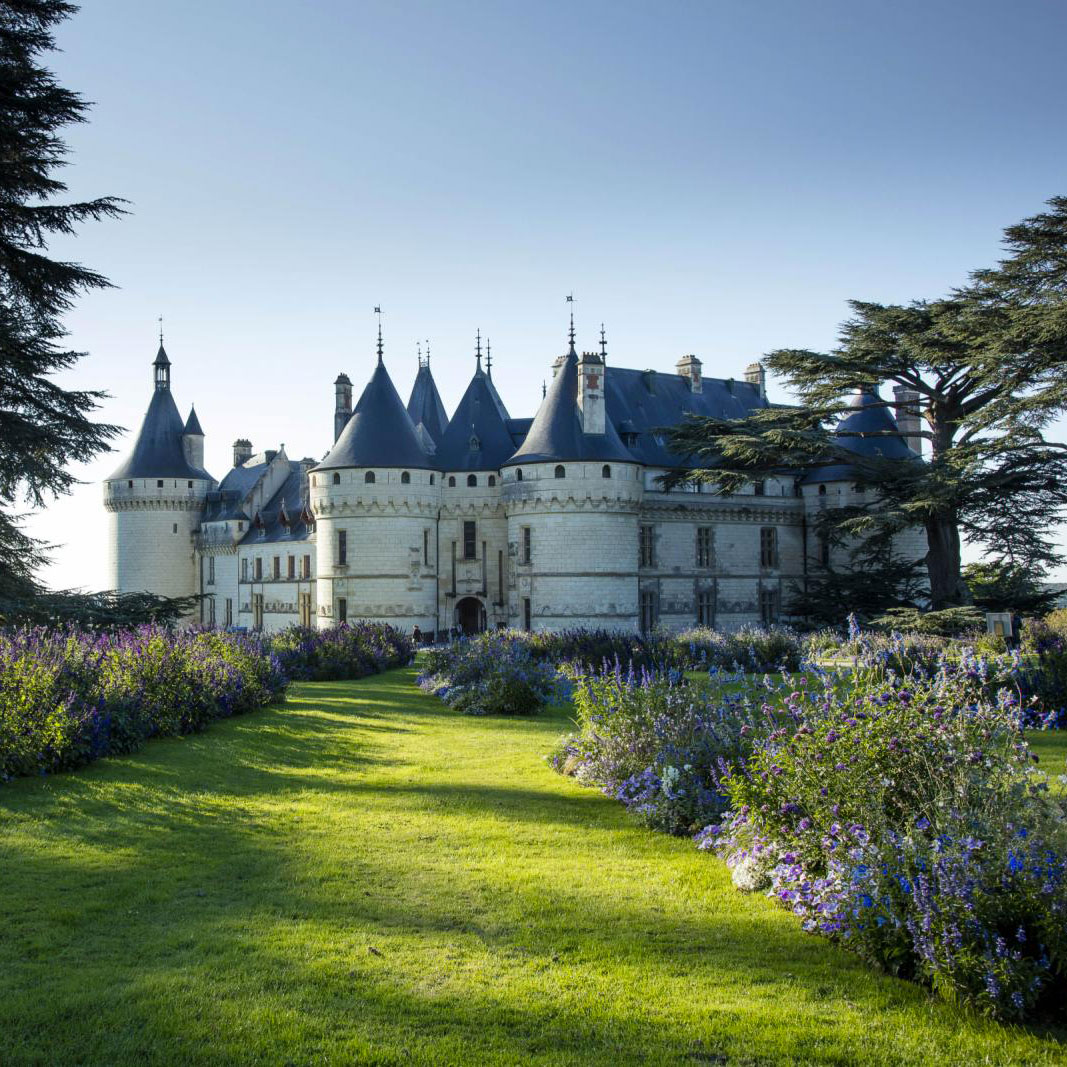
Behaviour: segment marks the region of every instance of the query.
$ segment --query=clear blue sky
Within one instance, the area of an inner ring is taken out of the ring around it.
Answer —
[[[157,315],[163,314],[176,398],[184,413],[195,400],[213,475],[224,475],[234,437],[317,457],[331,444],[333,378],[344,369],[360,390],[373,365],[374,304],[383,306],[387,365],[405,400],[414,374],[416,339],[431,338],[435,375],[450,411],[470,378],[475,328],[493,340],[495,380],[513,415],[532,415],[566,329],[565,293],[574,292],[580,347],[593,347],[601,320],[608,330],[609,364],[667,369],[686,351],[700,355],[707,374],[740,375],[745,364],[776,346],[829,347],[850,296],[887,302],[937,296],[998,256],[1001,230],[1067,190],[1063,61],[1067,8],[1060,1],[962,2],[440,3],[245,0],[95,0],[63,27],[53,65],[63,83],[95,102],[89,123],[71,132],[73,194],[126,196],[133,212],[126,220],[93,225],[54,249],[104,272],[118,288],[84,298],[68,319],[74,345],[91,353],[67,380],[112,393],[101,415],[135,430],[149,399]],[[106,580],[106,520],[99,483],[119,461],[115,454],[78,471],[88,484],[32,520],[32,532],[62,545],[47,576],[57,586],[102,587]]]

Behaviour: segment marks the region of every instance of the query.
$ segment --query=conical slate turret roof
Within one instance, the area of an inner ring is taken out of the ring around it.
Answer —
[[[834,431],[835,444],[859,456],[871,459],[906,460],[919,458],[902,437],[897,423],[885,401],[880,398],[876,389],[857,391],[850,401],[851,413],[841,419]],[[804,478],[804,482],[847,480],[854,477],[854,468],[846,463],[833,463],[810,471]]]
[[[144,478],[177,478],[214,480],[206,470],[192,466],[185,456],[182,439],[186,429],[170,390],[169,382],[156,388],[138,433],[131,453],[124,463],[111,475],[109,480]],[[169,367],[170,362],[161,344],[153,367]],[[189,417],[196,427],[196,432],[202,433],[194,413]]]
[[[506,463],[512,465],[522,462],[547,462],[575,460],[599,460],[632,463],[636,461],[622,443],[610,418],[605,417],[605,434],[586,434],[582,428],[577,398],[578,380],[578,358],[573,345],[551,384],[522,445]]]
[[[204,434],[195,411],[195,405],[191,407],[189,416],[185,424],[184,431],[185,435],[195,435],[204,436]]]
[[[380,359],[348,422],[331,450],[315,469],[319,470],[352,467],[379,467],[437,469],[438,465],[433,462],[420,444],[414,425]]]
[[[440,468],[446,470],[466,471],[499,469],[513,452],[514,444],[506,425],[508,414],[479,363],[478,367],[439,444],[435,457]]]
[[[420,365],[407,406],[407,410],[415,426],[422,425],[435,444],[439,444],[445,432],[449,420],[428,364]]]

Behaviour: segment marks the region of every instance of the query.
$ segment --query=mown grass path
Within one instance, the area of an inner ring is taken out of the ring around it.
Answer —
[[[78,773],[0,786],[0,1062],[55,1064],[446,1064],[1067,1063],[1067,1048],[1052,1035],[1005,1028],[957,1014],[909,984],[878,975],[845,952],[799,931],[794,920],[762,897],[733,892],[724,868],[685,842],[647,832],[630,821],[616,804],[551,772],[542,758],[567,722],[563,712],[531,720],[460,718],[413,688],[409,670],[359,682],[296,686],[287,705],[217,725],[204,735],[152,743],[135,756],[101,762]]]

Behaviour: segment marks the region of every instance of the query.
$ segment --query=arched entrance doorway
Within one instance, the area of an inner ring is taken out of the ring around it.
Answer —
[[[485,608],[477,598],[471,597],[466,597],[459,600],[456,606],[456,625],[462,633],[469,636],[481,632],[485,629],[486,621]]]

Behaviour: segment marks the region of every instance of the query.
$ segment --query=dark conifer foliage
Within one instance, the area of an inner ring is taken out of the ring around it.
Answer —
[[[0,596],[29,596],[36,591],[34,576],[47,548],[29,537],[19,525],[18,508],[39,506],[70,489],[75,481],[68,468],[71,463],[88,460],[103,451],[120,428],[93,421],[91,416],[105,393],[65,389],[53,379],[85,355],[65,348],[62,318],[80,292],[109,285],[103,276],[80,264],[52,258],[47,252],[50,237],[74,234],[81,223],[122,214],[121,201],[111,196],[83,202],[62,202],[68,186],[58,177],[68,152],[60,133],[65,127],[86,121],[88,104],[77,94],[61,86],[41,62],[42,54],[55,48],[53,28],[76,11],[76,6],[56,0],[3,0],[0,4],[0,214]]]
[[[906,306],[854,301],[834,352],[782,349],[766,356],[767,369],[781,376],[801,402],[801,408],[770,408],[738,421],[691,418],[670,434],[675,450],[692,455],[702,468],[689,477],[708,482],[725,492],[782,469],[803,471],[828,462],[851,464],[858,484],[871,490],[859,504],[827,510],[820,521],[838,537],[863,534],[882,552],[895,534],[915,525],[925,529],[929,545],[926,565],[934,608],[970,602],[959,555],[963,536],[984,548],[992,560],[1028,567],[1044,567],[1060,559],[1048,535],[1067,504],[1067,446],[1044,437],[1048,425],[1067,405],[1067,196],[1048,201],[1048,210],[1005,230],[1006,257],[996,267],[973,272],[968,284],[935,301],[918,301]],[[888,382],[918,394],[910,408],[918,415],[928,452],[923,463],[854,455],[832,431],[854,390]]]

